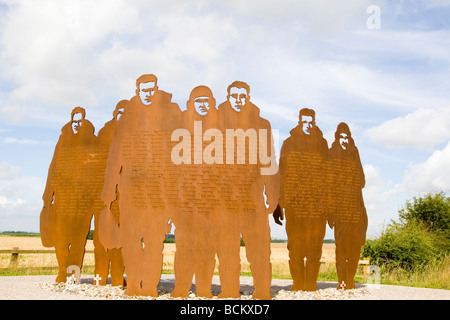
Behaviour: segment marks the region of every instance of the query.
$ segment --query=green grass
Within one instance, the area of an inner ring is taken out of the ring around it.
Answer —
[[[448,256],[439,260],[436,259],[425,265],[416,267],[410,270],[406,270],[401,268],[381,269],[381,283],[384,284],[400,285],[405,286],[429,288],[450,290],[450,257]]]
[[[415,287],[442,289],[450,290],[450,282],[449,278],[450,272],[450,267],[449,260],[447,257],[446,261],[436,262],[435,264],[409,271],[402,269],[394,269],[382,271],[381,278],[381,284],[397,285]],[[0,269],[0,276],[13,276],[36,275],[57,275],[58,267],[51,267],[49,268],[27,268],[7,269],[9,268]],[[322,267],[318,277],[318,281],[323,281],[338,282],[337,273],[333,265],[329,264]],[[367,276],[358,271],[355,277],[355,283],[367,283]],[[88,266],[82,268],[82,274],[94,274],[94,267]],[[292,279],[291,277],[284,274],[281,277],[274,274],[273,279]],[[163,267],[162,274],[173,274],[173,270],[164,268]],[[241,272],[240,276],[252,276],[252,272]]]
[[[56,275],[58,271],[58,267],[54,267],[52,268],[22,268],[12,269],[6,268],[0,269],[0,276],[15,276],[34,275],[50,275],[54,274]]]
[[[40,237],[40,233],[36,233],[23,231],[3,231],[5,232],[0,232],[0,235],[9,236],[19,236],[24,237],[22,236],[33,237]]]
[[[14,276],[37,275],[55,275],[55,277],[58,273],[58,267],[34,267],[32,268],[18,268],[14,269],[8,268],[4,268],[0,269],[0,276]],[[92,266],[83,266],[82,269],[81,273],[84,274],[94,274],[94,267]]]
[[[443,289],[450,290],[450,257],[439,260],[435,260],[423,266],[417,267],[411,270],[407,270],[399,268],[381,269],[381,276],[380,283],[384,284],[405,286],[426,288]],[[334,264],[322,264],[317,281],[324,281],[337,282],[338,278],[335,266]],[[365,275],[363,271],[363,267],[360,265],[354,279],[354,283],[367,283],[369,276]],[[273,279],[292,279],[290,275],[273,273]],[[250,274],[243,274],[251,276],[251,272]]]
[[[415,287],[442,289],[450,290],[450,256],[444,258],[410,270],[398,268],[385,269],[381,268],[381,284],[397,285]],[[58,267],[38,267],[36,268],[22,268],[12,269],[6,268],[0,269],[0,276],[46,275],[57,275]],[[328,281],[337,282],[338,280],[336,269],[334,264],[322,264],[318,278],[318,281]],[[273,279],[292,279],[288,270],[284,270],[273,268]],[[355,277],[355,283],[367,283],[368,276],[363,274],[363,266],[360,266]],[[94,274],[94,266],[84,266],[82,269],[82,274]],[[173,274],[173,270],[172,266],[163,266],[162,274]],[[252,276],[252,273],[247,270],[243,270],[240,276]]]

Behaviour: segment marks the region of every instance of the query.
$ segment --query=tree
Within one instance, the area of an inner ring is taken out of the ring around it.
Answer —
[[[392,267],[410,268],[423,265],[433,260],[450,254],[450,198],[446,196],[443,192],[427,194],[425,197],[415,197],[411,200],[406,202],[405,206],[399,210],[399,221],[392,221],[392,224],[387,226],[378,239],[372,240],[368,240],[362,249],[362,257],[368,257],[374,262],[381,266]]]
[[[423,197],[413,197],[412,201],[407,201],[405,206],[399,212],[400,222],[404,225],[414,222],[420,223],[431,232],[443,233],[448,238],[450,238],[450,197],[447,197],[443,191],[438,193],[430,193]]]

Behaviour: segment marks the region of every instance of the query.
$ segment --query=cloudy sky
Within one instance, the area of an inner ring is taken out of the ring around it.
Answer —
[[[173,93],[173,100],[184,110],[191,90],[198,85],[209,85],[219,103],[225,100],[227,86],[235,80],[245,81],[251,86],[251,100],[261,109],[261,113],[280,134],[280,145],[298,121],[298,111],[305,106],[316,110],[316,121],[330,144],[338,122],[348,122],[360,154],[366,177],[364,196],[369,218],[368,236],[378,236],[383,225],[398,217],[398,211],[407,199],[435,191],[450,192],[450,0],[415,1],[351,0],[329,1],[324,0],[164,1],[0,0],[0,231],[11,230],[39,231],[39,217],[47,173],[62,126],[70,120],[70,111],[77,106],[84,107],[97,132],[110,119],[117,101],[133,97],[136,77],[149,72],[157,75],[160,89]],[[272,238],[285,238],[283,227],[272,224]]]

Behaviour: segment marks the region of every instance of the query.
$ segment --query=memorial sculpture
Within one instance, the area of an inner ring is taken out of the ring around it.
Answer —
[[[170,215],[179,205],[175,166],[171,160],[172,143],[170,138],[173,130],[180,128],[181,112],[177,104],[171,102],[171,95],[158,88],[156,75],[143,75],[136,80],[136,94],[127,105],[126,109],[117,126],[109,151],[102,194],[102,199],[106,206],[101,215],[110,215],[104,219],[112,222],[111,204],[118,200],[120,215],[120,224],[106,230],[101,227],[99,236],[106,249],[121,248],[127,277],[127,294],[157,296],[157,286],[159,282],[162,266],[163,241],[171,226],[169,223]]]
[[[315,123],[315,110],[305,108],[300,110],[298,126],[291,131],[291,136],[283,142],[280,157],[280,167],[281,185],[279,205],[273,214],[276,223],[280,224],[286,216],[286,229],[288,237],[289,264],[293,282],[291,290],[315,291],[321,256],[326,223],[334,229],[336,242],[336,262],[339,281],[338,290],[343,284],[346,289],[354,289],[353,280],[359,260],[361,246],[364,244],[367,227],[367,217],[361,192],[365,182],[358,151],[355,146],[348,126],[344,123],[340,123],[335,134],[335,139],[330,150],[320,130]]]
[[[329,158],[331,166],[330,176],[332,180],[330,184],[331,188],[329,197],[330,201],[330,208],[328,220],[329,227],[334,228],[335,243],[336,245],[336,263],[339,285],[344,284],[346,289],[355,289],[354,278],[360,257],[361,248],[365,243],[368,220],[363,198],[362,191],[365,185],[365,178],[358,150],[351,135],[350,129],[346,123],[340,123],[335,133],[335,139],[329,151]]]
[[[293,280],[292,290],[315,290],[319,268],[326,223],[334,229],[336,241],[336,263],[339,281],[347,289],[354,288],[353,280],[367,228],[367,216],[361,192],[365,182],[359,155],[348,126],[343,122],[338,125],[333,143],[330,149],[315,121],[315,110],[305,108],[300,110],[299,123],[282,145],[279,168],[276,160],[273,134],[270,122],[260,116],[260,109],[250,101],[250,85],[241,81],[235,81],[227,87],[227,100],[218,106],[210,88],[202,85],[192,90],[184,112],[172,100],[172,95],[158,88],[156,76],[149,74],[137,78],[135,97],[118,102],[111,121],[108,121],[95,137],[93,125],[85,118],[85,109],[77,107],[72,112],[71,121],[63,127],[49,170],[40,222],[43,246],[55,247],[59,268],[57,282],[66,282],[68,266],[81,269],[86,241],[93,215],[96,270],[96,283],[105,285],[111,263],[111,284],[124,285],[124,268],[126,275],[126,294],[156,296],[162,268],[165,235],[175,226],[176,249],[174,266],[175,282],[172,297],[187,297],[195,275],[196,295],[211,298],[211,286],[217,255],[221,288],[220,298],[236,298],[240,296],[240,243],[242,237],[253,277],[254,288],[253,297],[257,299],[270,299],[271,274],[269,214],[273,213],[276,224],[286,217],[290,269]]]
[[[171,295],[175,297],[188,297],[194,275],[197,296],[212,298],[211,288],[212,280],[215,267],[216,246],[214,240],[216,227],[212,224],[213,218],[219,208],[217,186],[219,175],[217,168],[213,163],[203,163],[203,155],[205,148],[202,142],[204,133],[209,129],[217,128],[218,113],[212,91],[207,86],[198,86],[191,91],[189,100],[187,102],[187,108],[183,113],[183,128],[173,133],[172,138],[175,142],[183,139],[182,143],[188,143],[183,147],[181,156],[183,160],[177,167],[180,195],[180,208],[173,215],[172,221],[175,227],[176,250],[174,263],[175,283],[175,288]],[[173,152],[178,152],[176,148]]]
[[[259,117],[259,109],[249,101],[249,86],[242,82],[234,82],[228,89],[228,100],[215,109],[215,100],[210,89],[204,86],[196,87],[191,93],[184,116],[184,128],[173,133],[172,139],[179,142],[172,151],[172,161],[178,165],[182,203],[181,207],[174,217],[175,235],[177,246],[175,257],[175,288],[172,297],[187,296],[194,272],[198,295],[211,297],[211,282],[214,269],[216,252],[219,259],[219,273],[221,285],[220,297],[240,297],[239,289],[240,261],[240,237],[246,239],[246,251],[254,277],[255,289],[254,298],[270,299],[271,268],[270,261],[270,231],[268,223],[268,213],[272,212],[277,203],[279,188],[276,162],[270,125],[268,121]],[[264,207],[264,192],[270,195],[271,208]],[[235,89],[243,91],[240,96],[234,96]]]
[[[104,206],[101,196],[106,168],[106,163],[111,142],[115,132],[116,127],[120,118],[123,114],[125,108],[129,101],[124,99],[117,104],[113,114],[113,119],[107,122],[104,126],[98,133],[98,149],[96,158],[98,159],[98,169],[96,172],[96,176],[91,178],[99,181],[96,196],[96,201],[99,202],[97,209],[94,213],[94,232],[93,237],[95,260],[95,274],[100,277],[99,285],[106,285],[108,274],[111,273],[111,286],[120,286],[124,284],[124,279],[123,275],[124,269],[124,265],[120,247],[106,250],[99,238],[99,228],[113,228],[112,223],[119,224],[119,212],[118,201],[114,202],[109,206],[114,219],[109,225],[105,220],[100,225],[100,215]]]
[[[292,129],[288,138],[283,143],[280,154],[280,170],[281,182],[279,206],[274,214],[275,222],[284,213],[286,220],[286,230],[288,238],[289,260],[290,271],[293,279],[291,290],[295,291],[299,290],[312,291],[316,290],[316,283],[320,265],[323,241],[325,235],[327,218],[326,213],[327,195],[326,190],[328,183],[328,145],[315,121],[315,111],[304,107],[299,114],[299,125]]]
[[[59,270],[56,282],[65,282],[68,275],[67,268],[72,265],[77,266],[81,269],[85,250],[86,239],[90,229],[90,225],[95,205],[96,185],[91,182],[92,177],[96,175],[95,156],[98,144],[92,123],[85,118],[85,109],[76,106],[71,113],[71,121],[63,127],[55,149],[52,161],[49,168],[47,181],[43,197],[44,205],[40,217],[40,226],[41,240],[44,247],[55,247]]]
[[[270,122],[260,117],[260,109],[250,101],[250,87],[245,82],[235,81],[227,87],[227,101],[218,106],[221,131],[225,133],[226,139],[224,154],[226,163],[220,167],[222,175],[225,179],[220,195],[222,204],[215,218],[215,225],[219,226],[217,234],[218,243],[217,254],[219,261],[219,274],[222,291],[220,297],[239,297],[240,253],[240,241],[241,235],[245,245],[247,258],[250,263],[255,289],[252,297],[260,299],[270,299],[271,272],[270,255],[270,231],[268,219],[268,214],[273,212],[276,206],[279,195],[279,177]],[[267,197],[267,202],[264,197],[264,193]]]

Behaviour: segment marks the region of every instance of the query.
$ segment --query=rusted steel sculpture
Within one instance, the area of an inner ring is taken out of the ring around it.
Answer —
[[[43,196],[44,205],[40,217],[40,228],[42,244],[46,247],[54,247],[59,267],[57,282],[66,282],[66,277],[71,276],[67,272],[67,268],[72,265],[77,266],[81,269],[85,250],[86,239],[90,229],[91,219],[94,211],[96,190],[97,186],[92,181],[92,177],[96,175],[96,156],[98,143],[97,138],[94,134],[94,127],[91,122],[85,119],[85,109],[76,106],[71,113],[71,121],[64,126],[55,149],[53,158],[49,168],[47,182]]]
[[[259,299],[270,299],[271,268],[270,261],[270,231],[268,223],[268,213],[272,212],[277,203],[279,195],[279,179],[270,124],[259,116],[259,109],[249,101],[249,86],[242,82],[234,82],[228,89],[228,100],[215,109],[215,100],[209,88],[202,86],[196,87],[191,93],[184,116],[184,129],[173,134],[172,138],[179,142],[173,151],[173,161],[178,164],[182,198],[181,209],[174,219],[177,250],[175,258],[175,268],[176,284],[173,296],[186,296],[191,285],[192,276],[195,272],[197,295],[211,297],[211,281],[215,262],[214,257],[216,253],[219,259],[219,271],[221,286],[221,297],[239,297],[240,251],[240,237],[244,238],[247,256],[253,273],[255,290],[253,296]],[[269,208],[265,207],[264,192],[268,195]]]
[[[129,101],[124,99],[117,104],[113,114],[113,119],[107,122],[104,126],[98,133],[98,149],[97,156],[99,164],[97,174],[94,179],[98,179],[99,183],[96,195],[96,199],[99,203],[97,206],[98,210],[94,211],[94,232],[93,237],[95,260],[95,274],[101,278],[99,285],[106,285],[109,272],[111,273],[111,285],[116,286],[120,286],[124,284],[124,279],[123,275],[124,269],[124,265],[120,247],[106,250],[99,239],[99,228],[101,227],[105,229],[114,228],[114,225],[108,224],[106,220],[100,226],[100,215],[105,204],[101,200],[101,194],[103,187],[107,159],[111,142],[114,135],[117,124],[120,118],[123,114],[125,108]],[[110,209],[115,221],[115,225],[119,223],[119,209],[117,201],[110,205]]]
[[[136,96],[117,104],[113,119],[105,124],[96,137],[91,123],[85,119],[85,109],[77,107],[72,112],[71,121],[63,127],[49,171],[40,223],[43,246],[55,247],[59,268],[57,282],[66,282],[68,266],[74,265],[81,269],[87,235],[94,215],[94,237],[97,283],[106,284],[110,262],[112,285],[122,285],[124,267],[127,278],[126,294],[156,296],[161,274],[165,236],[174,224],[176,240],[174,297],[187,297],[194,275],[197,296],[212,297],[211,286],[217,254],[221,287],[220,297],[240,297],[240,239],[244,240],[246,253],[253,276],[254,289],[253,298],[271,299],[270,232],[268,214],[272,213],[277,224],[286,217],[290,269],[293,280],[292,290],[315,290],[327,220],[335,232],[338,279],[347,289],[354,288],[353,280],[367,228],[367,217],[361,192],[365,182],[361,163],[348,126],[344,123],[339,124],[331,150],[316,124],[314,110],[303,108],[299,114],[299,125],[290,131],[291,136],[283,142],[280,157],[280,171],[277,164],[272,130],[270,122],[260,116],[260,109],[250,101],[250,87],[246,82],[236,81],[227,87],[227,100],[218,106],[211,90],[205,86],[198,86],[192,90],[184,113],[172,100],[172,95],[159,89],[156,76],[149,74],[136,79]]]
[[[316,290],[317,277],[319,272],[323,241],[326,229],[328,196],[327,192],[329,172],[328,151],[328,145],[315,121],[315,111],[305,108],[300,110],[298,126],[291,130],[291,136],[284,141],[280,154],[280,165],[281,185],[279,206],[273,214],[276,222],[285,215],[286,219],[286,229],[288,238],[289,260],[290,271],[293,279],[291,290],[295,291],[299,290],[312,291]]]
[[[362,189],[365,185],[365,178],[358,150],[351,135],[350,129],[346,123],[340,123],[335,133],[335,139],[329,151],[329,159],[331,162],[331,170],[330,175],[331,179],[330,202],[330,213],[328,221],[330,227],[334,229],[336,248],[336,262],[339,284],[345,283],[345,289],[355,289],[354,280],[360,256],[361,247],[365,242],[368,220],[362,194]]]
[[[358,152],[347,124],[340,123],[335,134],[335,139],[329,151],[327,144],[315,122],[315,111],[305,108],[300,111],[299,125],[291,131],[291,136],[283,142],[280,157],[280,165],[281,185],[279,205],[273,214],[275,221],[279,224],[286,215],[286,229],[288,237],[289,262],[293,283],[291,290],[303,290],[312,291],[316,290],[316,284],[325,232],[326,222],[334,229],[336,244],[336,263],[340,288],[351,289],[355,288],[353,280],[359,260],[361,246],[364,244],[367,227],[367,216],[363,201],[362,192],[365,182],[364,175]]]
[[[219,274],[222,292],[221,297],[239,297],[240,251],[240,241],[241,235],[245,244],[246,255],[252,271],[255,290],[252,297],[260,299],[270,299],[271,272],[270,255],[270,231],[267,214],[272,212],[276,206],[279,195],[279,182],[278,167],[275,156],[271,127],[268,121],[260,117],[260,110],[250,100],[250,87],[245,82],[237,81],[228,86],[227,101],[218,106],[220,127],[225,138],[224,149],[224,163],[220,168],[223,177],[219,194],[221,204],[220,209],[214,218],[214,225],[219,226],[217,232],[217,254],[219,261]],[[267,201],[263,198],[266,193]]]
[[[183,112],[183,125],[181,129],[173,132],[172,137],[175,141],[181,141],[172,152],[173,159],[176,163],[180,162],[177,167],[180,195],[180,208],[174,213],[172,221],[175,227],[176,250],[174,263],[175,283],[175,290],[171,293],[173,297],[187,297],[195,274],[196,296],[212,297],[211,289],[212,277],[214,272],[216,248],[214,240],[216,227],[212,225],[213,218],[219,208],[219,203],[217,197],[217,185],[219,177],[217,166],[212,163],[204,163],[204,156],[205,146],[202,142],[204,134],[207,130],[217,128],[218,113],[216,107],[216,102],[210,89],[205,86],[198,86],[192,90],[187,105],[187,110]]]
[[[102,214],[109,225],[114,225],[111,210],[111,204],[118,200],[120,215],[120,222],[108,230],[100,229],[99,237],[106,249],[121,248],[127,277],[127,294],[157,296],[157,287],[161,275],[163,243],[165,236],[170,230],[169,220],[171,213],[179,207],[179,200],[175,166],[171,160],[172,143],[170,138],[173,130],[180,128],[181,112],[177,104],[171,102],[171,94],[158,89],[156,75],[144,75],[136,80],[136,94],[127,105],[126,109],[117,126],[109,151],[102,198],[106,206]]]

